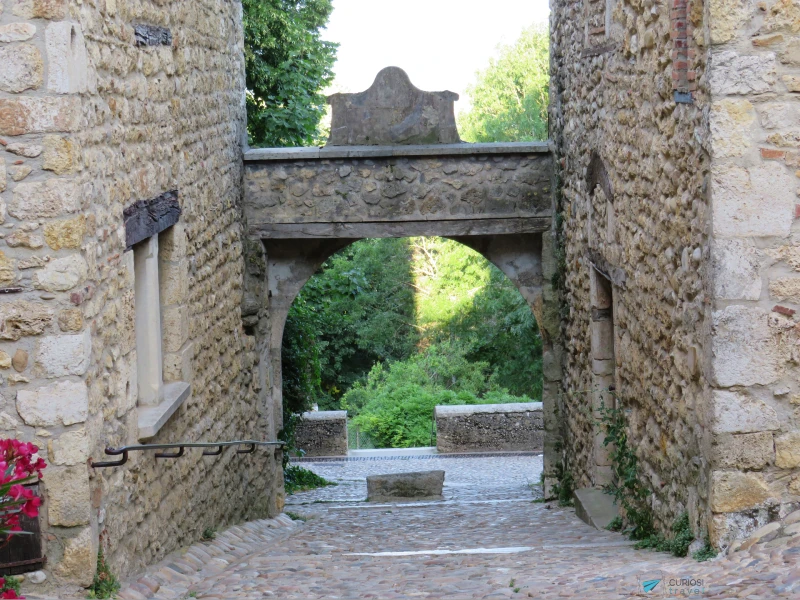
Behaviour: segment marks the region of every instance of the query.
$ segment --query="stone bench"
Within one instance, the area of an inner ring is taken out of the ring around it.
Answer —
[[[442,500],[443,485],[445,473],[442,469],[432,471],[414,472],[367,476],[367,501],[374,502],[415,501],[422,500]]]
[[[437,435],[437,450],[442,453],[502,451],[542,451],[544,434],[542,406],[541,402],[483,405],[435,406],[435,412]]]

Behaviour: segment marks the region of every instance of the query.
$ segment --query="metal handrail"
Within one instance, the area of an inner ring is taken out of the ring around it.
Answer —
[[[126,464],[130,451],[163,450],[175,449],[179,450],[173,453],[157,452],[154,456],[158,458],[178,458],[184,455],[185,448],[216,448],[215,452],[206,450],[202,454],[206,456],[218,456],[222,453],[223,448],[233,446],[248,446],[244,449],[237,449],[237,454],[249,454],[254,453],[257,446],[274,446],[281,447],[287,444],[282,441],[235,440],[227,442],[201,442],[154,444],[124,446],[119,448],[107,447],[104,451],[106,455],[115,456],[122,455],[121,460],[113,461],[95,462],[91,461],[90,465],[94,468],[102,468],[120,466]]]

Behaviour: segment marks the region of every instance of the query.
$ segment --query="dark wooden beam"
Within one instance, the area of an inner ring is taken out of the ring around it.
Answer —
[[[178,190],[172,190],[164,193],[154,199],[138,201],[124,209],[124,220],[126,232],[126,245],[129,249],[135,244],[161,232],[178,222],[181,213],[181,209],[178,202]]]
[[[441,236],[445,237],[462,236],[515,234],[544,232],[551,228],[551,217],[542,217],[502,218],[414,221],[368,222],[350,222],[272,223],[249,224],[249,235],[263,239],[323,239],[342,238],[353,239],[422,236]]]

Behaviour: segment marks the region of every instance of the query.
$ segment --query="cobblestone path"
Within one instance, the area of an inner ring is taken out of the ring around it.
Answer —
[[[213,544],[199,545],[154,567],[153,572],[124,588],[120,599],[197,597],[205,599],[312,598],[607,598],[665,597],[670,579],[698,579],[703,592],[693,597],[800,598],[800,539],[787,519],[786,535],[707,563],[636,549],[621,535],[588,527],[576,517],[573,510],[535,502],[529,483],[538,481],[541,465],[540,456],[491,456],[303,462],[306,466],[340,485],[290,496],[286,511],[307,519],[290,524],[285,516],[228,530]],[[445,469],[445,501],[375,505],[364,503],[367,474],[427,470]],[[650,594],[644,592],[641,581],[663,579]]]

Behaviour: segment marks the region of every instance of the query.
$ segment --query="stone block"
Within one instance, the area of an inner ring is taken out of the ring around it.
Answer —
[[[83,317],[80,309],[64,309],[59,312],[58,321],[59,329],[63,332],[75,332],[83,329]]]
[[[54,97],[29,97],[0,99],[0,135],[16,136],[33,133],[68,132],[77,131],[81,123],[81,99],[76,96]]]
[[[4,65],[0,72],[0,90],[12,93],[18,93],[28,89],[38,88],[43,82],[43,72],[44,68],[41,54],[37,48],[30,44],[17,44],[0,46],[0,64]]]
[[[712,245],[712,267],[714,291],[716,299],[739,300],[758,300],[761,295],[762,283],[760,273],[762,259],[760,251],[754,247],[753,241],[741,240],[714,239]]]
[[[446,471],[440,470],[415,472],[367,476],[367,500],[371,502],[383,502],[429,500],[442,500],[443,485]]]
[[[15,301],[0,303],[0,339],[16,341],[22,337],[42,334],[52,321],[53,313],[46,305],[40,302]]]
[[[714,471],[712,475],[710,505],[711,510],[716,513],[728,513],[741,511],[758,507],[772,498],[770,491],[761,473],[749,473],[734,471]]]
[[[63,248],[68,248],[75,249],[80,248],[86,231],[86,221],[84,216],[82,215],[75,218],[47,223],[44,228],[44,238],[49,247],[54,250],[59,250]]]
[[[5,369],[9,369],[12,365],[12,361],[11,357],[7,352],[0,350],[0,368]]]
[[[194,347],[193,343],[187,343],[180,351],[173,353],[166,353],[163,357],[164,366],[163,367],[163,377],[165,382],[174,381],[192,381],[193,370],[192,363],[194,356]]]
[[[39,341],[35,360],[38,368],[48,378],[60,377],[70,375],[83,375],[86,371],[90,362],[92,343],[91,332],[87,329],[83,333],[51,336],[44,337]]]
[[[52,171],[59,175],[73,173],[81,169],[81,152],[80,147],[76,141],[57,135],[46,135],[43,141],[44,151],[42,168],[46,170]]]
[[[88,276],[88,266],[84,258],[78,254],[57,259],[50,262],[42,269],[36,272],[33,277],[33,283],[36,288],[48,291],[67,291],[84,282]]]
[[[171,353],[178,352],[189,338],[189,331],[188,308],[180,305],[174,305],[163,309],[162,315],[163,351]]]
[[[90,520],[90,511],[91,505],[89,489],[89,481],[85,466],[75,467],[56,467],[52,466],[44,471],[42,480],[46,489],[48,522],[51,526],[74,527],[88,524]]]
[[[712,447],[711,460],[713,466],[718,469],[760,470],[773,461],[774,455],[773,434],[769,432],[756,432],[758,433],[734,434],[724,433],[716,436]]]
[[[780,59],[782,63],[794,66],[800,66],[800,40],[796,39],[792,39],[786,45],[780,55]]]
[[[791,469],[800,467],[800,431],[795,431],[775,438],[775,445],[776,458],[775,462],[776,466],[780,468]]]
[[[5,161],[4,157],[0,157],[0,192],[6,191],[7,183],[7,173]],[[5,213],[6,209],[4,205],[2,219],[0,223],[4,222],[5,218]]]
[[[769,130],[775,130],[790,129],[796,127],[800,119],[800,107],[795,104],[782,102],[780,103],[766,103],[759,106],[758,112],[762,127]]]
[[[6,237],[6,242],[8,246],[13,248],[18,247],[23,247],[31,249],[38,249],[43,247],[44,241],[42,237],[26,231],[15,231]]]
[[[0,285],[8,285],[16,281],[16,275],[15,271],[16,265],[16,261],[12,258],[7,257],[3,251],[0,251]]]
[[[84,381],[76,381],[62,380],[49,385],[29,390],[21,390],[17,391],[16,405],[19,415],[27,425],[47,427],[59,425],[70,425],[85,422],[88,414],[88,391]]]
[[[17,16],[28,19],[33,19],[37,18],[44,19],[57,20],[64,19],[67,14],[67,0],[15,0],[12,9],[12,13]]]
[[[716,390],[712,392],[713,417],[712,428],[713,433],[746,433],[779,430],[780,424],[776,411],[762,401],[737,392]]]
[[[35,35],[36,31],[36,25],[29,23],[17,22],[0,26],[0,43],[7,43],[23,41],[27,41]]]
[[[710,72],[709,81],[712,96],[760,94],[770,91],[776,79],[776,73],[775,54],[770,52],[759,55],[740,55],[734,51],[727,50],[712,54],[709,67]]]
[[[27,352],[19,347],[16,351],[12,360],[12,365],[16,371],[21,373],[27,368],[28,362],[29,357]]]
[[[12,199],[8,206],[8,214],[22,220],[33,220],[41,218],[57,217],[77,211],[80,207],[78,189],[74,182],[66,180],[50,179],[42,182],[20,183],[14,188]]]
[[[56,438],[48,441],[48,449],[51,463],[55,465],[64,466],[71,466],[85,463],[89,456],[89,442],[85,430],[81,429],[76,431],[70,431],[62,434]]]
[[[619,515],[619,508],[615,503],[614,498],[600,489],[592,488],[582,488],[574,490],[573,497],[576,515],[584,522],[599,530],[604,530],[611,522],[615,518]]]
[[[159,274],[160,296],[163,307],[183,303],[187,299],[189,284],[188,261],[185,259],[177,262],[169,262],[161,261],[159,265]]]
[[[776,236],[788,236],[794,218],[795,190],[796,186],[795,179],[781,163],[769,161],[749,168],[726,164],[717,164],[712,167],[712,204],[714,235],[723,237]]]
[[[735,157],[744,155],[754,142],[751,130],[755,122],[756,115],[752,104],[748,100],[726,99],[712,104],[710,115],[710,123],[712,154],[715,158]]]
[[[46,48],[48,60],[48,82],[47,86],[49,91],[62,94],[70,94],[86,92],[88,79],[88,66],[87,53],[81,26],[77,23],[61,21],[48,24],[46,31]]]
[[[770,298],[780,301],[788,301],[794,303],[800,303],[800,277],[788,277],[784,278],[780,278],[770,281],[769,286]]]
[[[715,45],[727,42],[734,38],[742,26],[751,18],[753,11],[753,0],[708,0],[708,8],[710,17],[708,25],[711,43]]]
[[[591,340],[592,358],[596,360],[610,360],[614,359],[614,329],[613,322],[609,319],[605,320],[595,321],[591,322]]]
[[[85,527],[75,536],[66,540],[64,546],[64,550],[62,558],[55,567],[55,573],[66,581],[70,583],[84,587],[90,586],[94,578],[98,551],[96,539],[91,527]],[[31,579],[29,574],[26,579]]]
[[[782,360],[776,341],[768,325],[768,313],[762,309],[736,305],[732,305],[712,314],[712,366],[714,383],[722,387],[728,387],[736,385],[748,386],[757,384],[769,385],[778,379]]]

